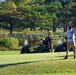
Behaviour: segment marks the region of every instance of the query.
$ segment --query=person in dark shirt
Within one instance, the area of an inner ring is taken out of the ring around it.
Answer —
[[[45,46],[47,46],[49,50],[49,53],[51,51],[52,53],[52,41],[53,39],[51,35],[49,33],[48,35],[45,39]]]

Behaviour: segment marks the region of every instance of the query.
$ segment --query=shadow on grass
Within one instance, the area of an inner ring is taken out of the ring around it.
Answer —
[[[58,57],[65,57],[65,55],[61,56],[55,56]],[[68,57],[75,56],[73,55],[68,55]]]
[[[4,67],[16,65],[21,64],[25,64],[30,63],[32,62],[18,62],[20,63],[16,63],[8,64],[4,64],[0,65],[0,68],[4,68]]]
[[[51,59],[47,60],[41,60],[35,61],[23,62],[16,63],[4,64],[0,65],[0,68],[4,68],[4,67],[17,65],[22,64],[34,63],[39,62],[46,61],[59,60],[64,60],[62,59]]]

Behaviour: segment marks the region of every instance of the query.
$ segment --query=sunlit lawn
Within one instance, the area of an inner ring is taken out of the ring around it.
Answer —
[[[76,59],[73,59],[73,52],[70,52],[69,57],[69,59],[65,60],[63,59],[65,55],[65,52],[61,52],[59,53],[60,52],[54,53],[36,53],[24,54],[20,54],[20,52],[18,51],[0,51],[0,75],[75,75],[76,73]]]

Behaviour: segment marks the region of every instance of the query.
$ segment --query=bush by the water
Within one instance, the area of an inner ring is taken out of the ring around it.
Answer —
[[[17,38],[0,38],[0,46],[3,46],[10,49],[13,49],[18,47],[19,42]]]

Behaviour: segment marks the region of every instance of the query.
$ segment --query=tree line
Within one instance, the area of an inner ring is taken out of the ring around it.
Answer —
[[[44,29],[53,29],[53,32],[55,32],[57,27],[62,27],[64,28],[64,32],[68,31],[67,30],[67,27],[70,25],[75,26],[76,22],[75,23],[76,19],[76,3],[75,5],[76,1],[76,0],[3,0],[5,1],[0,1],[0,27],[3,28],[8,29],[10,30],[10,34],[12,34],[13,30],[17,28],[22,29],[30,27],[28,28],[33,29],[37,28]]]

